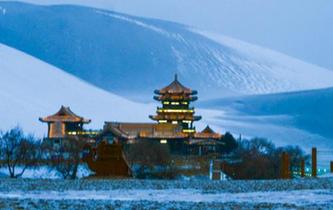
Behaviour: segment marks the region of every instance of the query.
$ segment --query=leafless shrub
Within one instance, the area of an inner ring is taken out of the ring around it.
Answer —
[[[64,179],[76,179],[77,175],[78,168],[81,161],[82,152],[84,144],[79,138],[75,137],[67,138],[62,139],[59,143],[55,144],[52,140],[48,140],[43,143],[43,149],[45,156],[46,161],[50,164],[50,166],[58,171]]]
[[[16,127],[4,133],[0,136],[1,144],[0,142],[1,151],[0,156],[1,154],[1,161],[4,166],[8,168],[9,174],[11,178],[17,178],[22,176],[28,167],[35,167],[38,163],[41,154],[40,151],[40,141],[35,138],[31,135],[25,135],[20,127]]]

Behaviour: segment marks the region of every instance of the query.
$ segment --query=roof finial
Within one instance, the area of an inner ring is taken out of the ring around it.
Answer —
[[[178,81],[178,76],[176,72],[175,77],[175,81]]]

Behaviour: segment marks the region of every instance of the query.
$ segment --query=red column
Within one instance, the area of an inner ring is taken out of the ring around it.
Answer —
[[[305,177],[305,161],[303,158],[301,161],[301,177]]]
[[[317,177],[317,149],[318,148],[314,147],[312,149],[312,177]]]
[[[290,165],[290,160],[289,155],[285,152],[282,153],[281,162],[281,178],[284,179],[289,179],[291,178]]]

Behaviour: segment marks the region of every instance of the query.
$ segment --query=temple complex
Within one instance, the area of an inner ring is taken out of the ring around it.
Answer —
[[[119,122],[105,122],[103,130],[101,134],[101,139],[109,142],[134,143],[141,140],[146,140],[157,141],[163,144],[168,144],[171,152],[174,154],[180,154],[184,155],[191,154],[202,155],[217,151],[217,147],[223,146],[221,141],[222,135],[215,132],[208,126],[200,132],[197,132],[193,122],[200,120],[202,116],[196,116],[194,107],[190,107],[190,103],[198,99],[196,91],[186,87],[179,82],[176,74],[174,81],[167,86],[159,90],[155,90],[154,93],[157,94],[154,99],[161,102],[162,106],[157,108],[156,115],[148,116],[157,123],[141,123]]]
[[[105,123],[103,129],[97,132],[85,131],[82,126],[91,122],[91,120],[81,117],[72,112],[70,108],[62,106],[58,112],[53,115],[38,119],[41,121],[48,124],[48,138],[51,143],[61,143],[63,138],[74,137],[80,141],[84,141],[85,145],[83,160],[86,161],[91,170],[95,172],[97,176],[103,176],[107,175],[128,177],[131,176],[131,170],[124,154],[123,147],[130,144],[135,144],[141,141],[152,141],[169,146],[168,147],[171,155],[179,155],[184,156],[191,155],[200,156],[218,153],[224,145],[221,134],[217,133],[208,126],[198,133],[193,123],[200,120],[201,116],[195,115],[195,109],[189,105],[198,99],[196,91],[186,87],[179,82],[176,74],[173,82],[167,86],[159,90],[154,91],[155,94],[154,99],[162,103],[161,107],[157,107],[156,115],[149,116],[149,118],[156,122],[146,123],[120,122],[111,121]]]

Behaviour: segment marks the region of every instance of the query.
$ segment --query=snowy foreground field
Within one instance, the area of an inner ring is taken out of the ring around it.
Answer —
[[[333,209],[333,178],[322,178],[318,179],[311,179],[280,181],[200,181],[196,180],[188,181],[131,180],[103,180],[81,179],[75,181],[20,179],[15,180],[9,179],[0,179],[0,209],[94,209],[208,209],[243,209],[264,208],[283,209],[287,208],[296,209]]]

